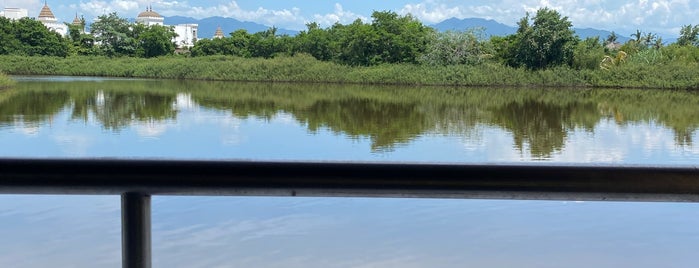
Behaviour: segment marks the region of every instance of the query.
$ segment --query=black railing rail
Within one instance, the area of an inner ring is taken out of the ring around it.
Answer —
[[[640,201],[683,202],[699,202],[699,166],[628,166],[530,165],[379,163],[294,162],[218,161],[85,159],[38,160],[34,159],[0,159],[0,194],[67,194],[90,195],[101,194],[122,196],[122,209],[123,267],[150,267],[150,195],[227,195],[250,196],[323,196],[402,197],[504,199]]]
[[[131,192],[158,195],[250,195],[273,196],[356,196],[462,198],[596,200],[692,202],[699,202],[699,166],[670,167],[666,166],[629,166],[527,165],[494,165],[390,163],[284,162],[150,160],[81,159],[43,160],[27,159],[0,159],[0,194],[41,194],[116,195]]]

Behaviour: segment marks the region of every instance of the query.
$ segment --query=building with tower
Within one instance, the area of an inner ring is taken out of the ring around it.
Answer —
[[[177,25],[171,26],[177,35],[173,40],[178,48],[188,48],[193,47],[198,38],[197,34],[198,30],[198,24],[179,24]],[[158,25],[163,26],[169,26],[164,24],[164,18],[159,14],[153,10],[152,6],[148,6],[146,10],[138,14],[135,22],[148,26]]]
[[[216,30],[213,38],[216,39],[224,38],[224,35],[221,27],[219,25]]]
[[[72,20],[72,25],[77,26],[79,27],[81,35],[82,34],[84,34],[86,25],[84,18],[80,17],[79,18],[77,12],[73,21]]]
[[[150,5],[146,10],[138,14],[137,19],[136,17],[136,22],[144,25],[147,26],[157,25],[164,26],[164,19],[161,15],[156,12],[155,13]]]
[[[50,30],[58,33],[63,36],[68,35],[68,28],[64,23],[58,21],[49,7],[46,0],[45,4],[41,10],[37,19],[39,21]]]

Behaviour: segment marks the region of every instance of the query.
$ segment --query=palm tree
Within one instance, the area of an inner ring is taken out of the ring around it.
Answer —
[[[616,33],[612,31],[610,35],[609,35],[605,41],[605,44],[612,44],[616,43],[618,37],[617,37]]]
[[[653,43],[657,37],[657,35],[649,32],[643,37],[643,41],[646,47],[650,47]]]
[[[663,42],[662,37],[658,37],[655,41],[654,47],[655,49],[659,49],[662,48],[663,44]]]
[[[635,37],[635,41],[639,43],[640,43],[642,37],[642,33],[641,31],[637,29],[636,32],[636,33],[630,35],[633,37]]]

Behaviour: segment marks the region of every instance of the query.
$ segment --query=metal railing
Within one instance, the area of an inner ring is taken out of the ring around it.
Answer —
[[[674,167],[656,166],[491,165],[375,163],[208,161],[156,160],[112,160],[108,159],[70,160],[0,159],[0,194],[122,195],[122,267],[151,267],[150,200],[151,195],[224,195],[247,196],[324,196],[401,197],[504,199],[555,200],[651,201],[672,202],[699,202],[699,166]]]

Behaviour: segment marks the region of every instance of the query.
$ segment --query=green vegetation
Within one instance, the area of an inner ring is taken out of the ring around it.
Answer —
[[[567,65],[572,65],[574,47],[577,41],[571,28],[573,24],[568,21],[567,17],[563,17],[556,11],[545,8],[537,11],[537,13],[532,19],[532,24],[529,23],[530,19],[528,14],[519,21],[517,33],[505,38],[497,49],[499,56],[509,65],[515,67],[525,67],[531,69],[543,69],[554,66]]]
[[[634,39],[619,45],[615,32],[605,38],[589,38],[582,40],[573,34],[571,22],[556,11],[547,8],[538,10],[531,19],[529,14],[522,18],[517,33],[508,36],[484,38],[479,29],[440,33],[426,26],[410,15],[402,16],[390,11],[374,12],[370,23],[359,20],[347,25],[336,24],[324,29],[316,23],[309,23],[306,30],[295,36],[278,35],[276,27],[257,33],[238,30],[223,38],[199,41],[188,51],[175,55],[172,28],[132,24],[115,13],[101,16],[91,26],[92,34],[83,34],[80,26],[71,25],[68,37],[64,38],[50,32],[38,22],[31,19],[12,21],[0,18],[0,71],[12,74],[109,76],[211,80],[405,84],[413,85],[597,87],[699,89],[699,78],[696,74],[699,64],[699,26],[683,26],[677,43],[666,45],[655,34],[638,31],[632,35]]]
[[[16,83],[6,75],[1,72],[0,73],[0,89],[3,89],[8,88],[14,85]]]
[[[67,56],[68,47],[63,37],[56,33],[47,29],[42,23],[33,19],[23,18],[16,21],[12,21],[4,17],[0,17],[0,55],[12,54],[16,55],[33,56]]]
[[[645,59],[634,63],[630,60],[607,70],[601,69],[590,70],[586,69],[577,70],[563,66],[533,71],[523,68],[515,68],[492,62],[475,65],[467,65],[385,64],[374,66],[350,66],[318,60],[309,55],[302,54],[291,57],[280,56],[273,59],[236,57],[232,56],[211,56],[190,58],[184,57],[163,57],[155,59],[149,59],[125,57],[113,58],[88,56],[58,57],[42,57],[0,56],[0,71],[21,75],[61,75],[185,79],[232,81],[312,82],[380,84],[469,86],[572,87],[651,88],[680,89],[699,89],[699,76],[695,75],[699,64],[687,64],[680,60],[671,60],[666,54],[654,59],[656,66],[645,64]],[[667,47],[666,50],[673,50],[684,58],[699,59],[699,51],[692,48],[674,47]]]

